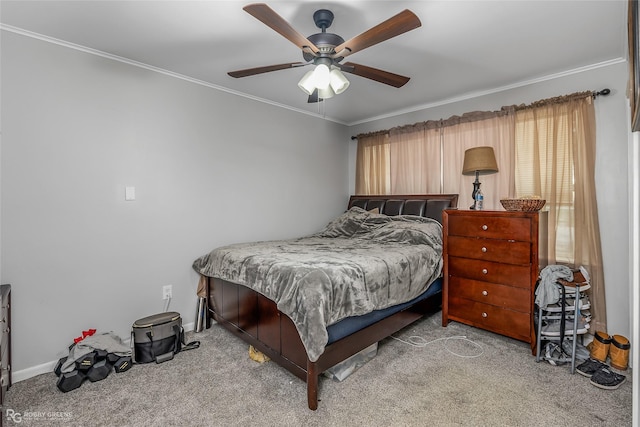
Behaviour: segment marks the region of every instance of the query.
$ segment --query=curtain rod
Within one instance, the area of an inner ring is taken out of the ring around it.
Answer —
[[[610,95],[611,91],[609,88],[605,88],[600,91],[596,91],[592,92],[594,98],[601,95],[604,96]]]
[[[592,91],[592,96],[594,99],[598,96],[606,96],[610,94],[611,92],[610,88],[606,88],[599,91]],[[359,138],[356,136],[351,136],[351,140],[355,140]],[[388,131],[377,131],[383,133],[388,133]],[[378,132],[373,132],[376,133]]]

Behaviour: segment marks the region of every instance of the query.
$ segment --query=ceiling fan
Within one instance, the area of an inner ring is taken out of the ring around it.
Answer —
[[[329,98],[346,90],[350,83],[342,73],[343,72],[366,78],[398,88],[407,83],[411,78],[378,69],[350,62],[341,63],[343,59],[352,54],[421,26],[419,18],[409,10],[405,10],[347,41],[338,35],[326,32],[333,22],[334,16],[331,11],[324,9],[317,10],[313,15],[314,23],[322,32],[305,37],[297,31],[285,20],[266,4],[259,3],[245,6],[243,10],[262,22],[299,47],[306,62],[293,62],[233,71],[228,73],[231,77],[239,78],[269,72],[315,64],[314,69],[306,73],[297,85],[309,96],[308,102],[317,102]]]

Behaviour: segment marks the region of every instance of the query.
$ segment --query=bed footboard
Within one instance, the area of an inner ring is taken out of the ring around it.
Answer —
[[[289,317],[279,311],[274,302],[247,287],[214,278],[208,278],[207,294],[208,312],[207,327],[210,327],[210,318],[214,319],[222,326],[246,342],[264,353],[276,363],[307,383],[307,393],[308,407],[313,410],[317,409],[319,376],[326,370],[373,344],[400,330],[429,313],[440,310],[442,298],[441,291],[418,303],[328,345],[318,360],[314,362],[310,361],[295,326]]]

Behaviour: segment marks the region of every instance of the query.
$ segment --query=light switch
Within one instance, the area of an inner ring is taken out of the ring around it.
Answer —
[[[131,186],[127,186],[129,187],[125,187],[125,200],[128,201],[134,201],[135,199],[135,187]]]

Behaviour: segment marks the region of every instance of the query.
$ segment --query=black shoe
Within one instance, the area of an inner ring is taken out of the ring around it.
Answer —
[[[613,372],[607,368],[602,368],[593,374],[590,382],[595,386],[604,389],[616,389],[626,380],[625,376]]]
[[[605,364],[593,359],[589,359],[576,367],[577,372],[582,375],[586,377],[592,377],[593,374],[600,370],[604,368],[608,368],[608,365]]]

